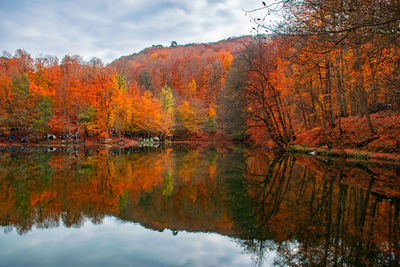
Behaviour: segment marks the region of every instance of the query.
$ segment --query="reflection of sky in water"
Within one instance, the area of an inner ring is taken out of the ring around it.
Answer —
[[[159,232],[146,229],[137,224],[117,222],[113,217],[106,217],[102,224],[96,225],[87,220],[81,228],[66,228],[62,226],[51,229],[35,229],[21,236],[13,231],[7,234],[1,234],[0,241],[0,266],[122,266],[245,266],[252,265],[251,255],[246,255],[234,239],[214,233],[196,233],[180,232],[175,236],[169,231]],[[273,264],[273,253],[272,252],[264,262],[267,267]]]

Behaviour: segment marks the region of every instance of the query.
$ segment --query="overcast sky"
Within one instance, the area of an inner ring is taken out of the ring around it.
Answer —
[[[256,0],[113,0],[0,0],[0,50],[6,50],[12,54],[21,47],[34,57],[41,55],[55,55],[61,59],[65,54],[82,56],[85,61],[93,57],[97,57],[108,63],[121,56],[131,54],[139,51],[154,44],[161,44],[168,47],[173,40],[180,44],[207,42],[213,42],[230,37],[250,34],[253,26],[243,11],[262,6],[261,1]]]

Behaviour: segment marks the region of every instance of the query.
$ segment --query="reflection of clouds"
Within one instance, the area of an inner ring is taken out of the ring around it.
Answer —
[[[80,54],[86,61],[93,57],[99,57],[108,63],[117,57],[139,51],[154,44],[162,44],[168,46],[173,39],[180,44],[215,41],[233,36],[238,36],[250,33],[252,26],[242,9],[251,9],[260,5],[259,1],[230,1],[226,0],[214,1],[205,0],[197,1],[173,0],[169,1],[153,0],[118,1],[98,0],[77,1],[79,0],[63,1],[39,0],[35,1],[24,0],[20,1],[8,0],[1,0],[0,5],[0,38],[1,48],[12,52],[19,48],[25,49],[33,55],[46,54],[56,55],[61,58],[66,54]]]
[[[243,249],[231,238],[212,233],[198,233],[180,232],[175,236],[169,231],[158,232],[146,229],[137,224],[121,223],[112,217],[106,217],[101,225],[95,225],[87,220],[82,228],[68,228],[62,227],[44,230],[35,228],[24,236],[20,236],[14,232],[2,235],[0,239],[0,253],[1,263],[10,266],[29,264],[29,266],[63,265],[74,266],[161,266],[247,266],[251,265],[251,257],[243,253]],[[271,257],[267,262],[273,262]]]

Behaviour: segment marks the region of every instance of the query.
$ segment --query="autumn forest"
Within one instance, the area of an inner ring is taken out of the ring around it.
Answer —
[[[252,140],[285,150],[294,143],[335,148],[355,147],[373,151],[396,152],[400,147],[398,138],[400,101],[399,82],[399,40],[398,27],[399,5],[396,1],[343,1],[338,6],[337,1],[318,1],[308,0],[292,8],[297,1],[283,1],[282,8],[285,12],[287,20],[272,30],[273,34],[233,38],[215,43],[179,45],[173,40],[170,47],[155,45],[140,52],[120,58],[105,66],[97,57],[85,63],[79,56],[66,56],[60,60],[51,56],[33,57],[23,50],[18,50],[13,57],[4,51],[0,66],[0,121],[3,131],[18,130],[18,136],[32,135],[42,136],[46,133],[79,136],[93,135],[103,137],[117,134],[121,136],[128,133],[140,136],[159,136],[163,138],[202,139],[218,134],[238,140]],[[248,13],[255,21],[259,32],[271,30],[255,10]],[[272,11],[275,6],[264,6],[263,12]]]
[[[5,17],[0,24],[0,43],[13,52],[2,51],[0,62],[0,266],[210,266],[399,266],[400,259],[400,0],[294,0],[242,1],[158,1],[79,1],[19,1],[5,0],[0,2],[0,15]]]
[[[17,50],[14,56],[5,51],[0,59],[0,122],[3,136],[15,130],[18,137],[30,136],[43,137],[45,133],[85,138],[91,134],[97,137],[120,136],[157,136],[170,139],[198,140],[224,136],[233,140],[246,140],[285,150],[294,144],[340,149],[344,154],[345,148],[360,148],[376,152],[398,152],[400,148],[399,132],[400,108],[399,75],[399,32],[398,28],[400,9],[398,1],[284,1],[247,12],[255,22],[256,35],[229,39],[214,43],[179,45],[173,40],[170,47],[154,45],[130,56],[124,56],[105,66],[97,57],[85,63],[80,56],[67,55],[60,60],[51,56],[32,57],[27,51]],[[283,12],[285,20],[274,27],[264,22],[271,12]]]

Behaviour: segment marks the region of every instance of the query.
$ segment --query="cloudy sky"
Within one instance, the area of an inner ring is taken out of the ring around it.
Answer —
[[[0,253],[1,263],[5,266],[119,266],[183,266],[251,266],[255,255],[245,249],[240,240],[214,233],[196,233],[180,231],[175,237],[170,229],[162,232],[149,230],[136,223],[123,222],[111,217],[105,217],[100,224],[93,224],[88,220],[79,227],[65,227],[62,223],[57,227],[49,229],[38,229],[34,227],[27,233],[22,236],[13,231],[5,234],[0,225]],[[264,266],[273,266],[274,259],[277,255],[276,250],[265,250]],[[271,242],[271,247],[276,247],[275,243]]]
[[[154,44],[160,44],[168,46],[174,40],[181,44],[219,41],[225,38],[250,34],[253,26],[243,11],[261,6],[261,1],[256,0],[103,0],[0,0],[0,51],[5,50],[13,54],[17,49],[22,48],[35,57],[41,55],[55,55],[61,59],[65,54],[82,56],[85,61],[93,57],[97,57],[108,63],[121,56],[131,54],[139,51]]]

